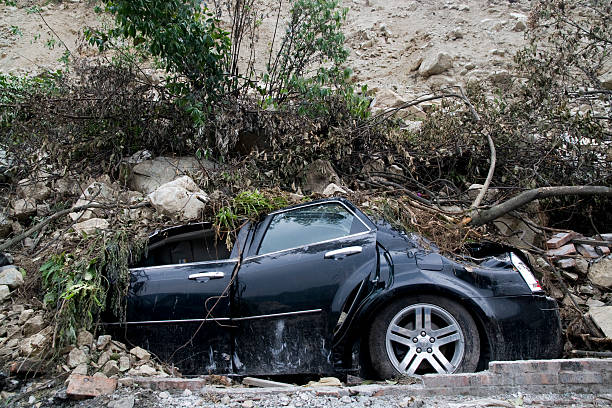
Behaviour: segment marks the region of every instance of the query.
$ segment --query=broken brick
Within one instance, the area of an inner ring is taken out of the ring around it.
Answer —
[[[597,258],[599,258],[599,254],[596,252],[594,247],[590,245],[586,244],[580,244],[576,246],[577,251],[583,256],[583,257],[592,259]]]
[[[101,395],[112,394],[117,387],[117,379],[111,378],[96,377],[74,374],[68,378],[69,383],[66,392],[67,396],[73,399],[77,399],[92,398]]]
[[[556,249],[561,247],[567,243],[575,237],[575,232],[561,232],[556,234],[550,239],[546,243],[547,249]]]
[[[571,255],[576,253],[576,249],[574,245],[575,244],[568,244],[556,249],[554,249],[548,250],[546,253],[548,257],[557,257],[562,256]]]

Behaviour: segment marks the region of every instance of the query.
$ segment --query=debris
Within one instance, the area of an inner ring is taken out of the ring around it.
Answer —
[[[606,337],[612,339],[612,306],[603,306],[599,307],[589,307],[589,314],[591,318],[595,323],[602,331]]]
[[[96,377],[74,374],[69,377],[66,393],[69,398],[76,399],[92,398],[101,395],[105,395],[112,394],[117,387],[117,379]]]
[[[263,388],[280,387],[292,387],[292,385],[290,384],[279,382],[251,377],[246,377],[242,380],[242,384],[251,386]]]
[[[560,268],[565,269],[571,268],[576,266],[576,260],[572,258],[565,258],[567,259],[562,259],[557,262]]]
[[[98,218],[91,218],[91,219],[78,223],[74,225],[74,230],[79,233],[82,233],[90,235],[92,234],[97,230],[107,230],[109,227],[109,223],[106,219]]]
[[[331,386],[336,387],[340,387],[343,385],[342,384],[338,378],[334,377],[323,377],[318,381],[311,381],[305,386],[310,387]]]
[[[81,364],[87,364],[89,361],[89,357],[86,352],[82,349],[78,348],[74,348],[69,352],[67,360],[67,364],[70,368],[74,368]]]
[[[574,245],[574,244],[569,243],[571,244],[564,245],[556,249],[547,250],[546,255],[553,258],[563,256],[574,254],[576,253],[576,249]]]
[[[140,347],[135,347],[130,350],[130,354],[143,361],[149,361],[151,356],[149,352],[145,350]]]
[[[597,262],[592,264],[588,273],[588,277],[592,283],[598,286],[608,288],[608,289],[612,288],[612,259],[605,258]]]
[[[193,220],[197,219],[209,200],[208,195],[198,187],[194,181],[189,176],[184,176],[173,181],[164,184],[148,195],[150,202],[156,210],[167,215],[171,216],[183,218],[187,220]]]
[[[79,347],[86,346],[90,347],[92,345],[93,341],[93,334],[85,330],[80,330],[77,336],[77,346]]]
[[[561,247],[573,239],[577,235],[573,232],[561,232],[556,234],[550,239],[546,243],[546,249],[556,249]]]
[[[12,289],[15,289],[21,286],[24,282],[23,275],[15,266],[9,265],[8,266],[0,267],[0,285],[5,285]]]

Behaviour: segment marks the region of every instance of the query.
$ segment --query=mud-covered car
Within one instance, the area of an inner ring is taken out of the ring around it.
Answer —
[[[473,245],[469,256],[451,258],[440,255],[435,246],[417,235],[396,230],[382,220],[374,222],[347,200],[332,198],[298,205],[268,214],[262,221],[243,225],[230,252],[224,242],[216,240],[211,224],[187,225],[158,232],[150,237],[148,255],[131,272],[126,321],[111,323],[106,327],[129,343],[149,349],[162,360],[178,366],[184,374],[229,373],[240,375],[275,375],[352,372],[360,369],[362,374],[386,378],[406,374],[470,372],[485,368],[488,361],[558,357],[561,350],[561,330],[557,303],[545,295],[520,251],[492,244]]]

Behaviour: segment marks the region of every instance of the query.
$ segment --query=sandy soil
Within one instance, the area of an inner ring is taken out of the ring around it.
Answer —
[[[353,68],[357,82],[382,95],[391,90],[403,98],[409,98],[433,88],[450,84],[463,83],[470,78],[486,78],[490,73],[508,68],[515,51],[524,45],[524,23],[529,12],[530,2],[526,0],[511,2],[504,0],[469,0],[462,2],[435,0],[343,0],[343,5],[349,9],[345,32],[351,53],[348,65]],[[24,73],[61,68],[60,58],[65,50],[59,40],[51,47],[47,40],[59,37],[74,55],[83,56],[94,55],[95,51],[83,45],[81,32],[84,26],[101,26],[100,18],[93,10],[96,2],[72,0],[57,3],[49,2],[43,5],[41,14],[28,12],[33,1],[19,1],[16,7],[0,5],[0,72]],[[276,12],[279,2],[274,0],[265,0],[260,6],[263,22],[258,42],[256,46],[257,68],[262,69],[266,61],[276,19]],[[417,71],[420,60],[430,52],[446,51],[452,58],[452,68],[440,75],[423,78]],[[283,14],[286,14],[288,0],[283,0]]]

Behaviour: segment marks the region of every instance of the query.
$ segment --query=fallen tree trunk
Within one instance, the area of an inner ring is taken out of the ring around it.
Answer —
[[[561,186],[557,187],[543,187],[525,191],[514,197],[502,203],[487,209],[477,210],[473,211],[471,215],[464,220],[462,224],[468,224],[474,226],[480,226],[496,219],[534,200],[553,196],[574,195],[597,195],[612,196],[612,188],[604,186]]]

